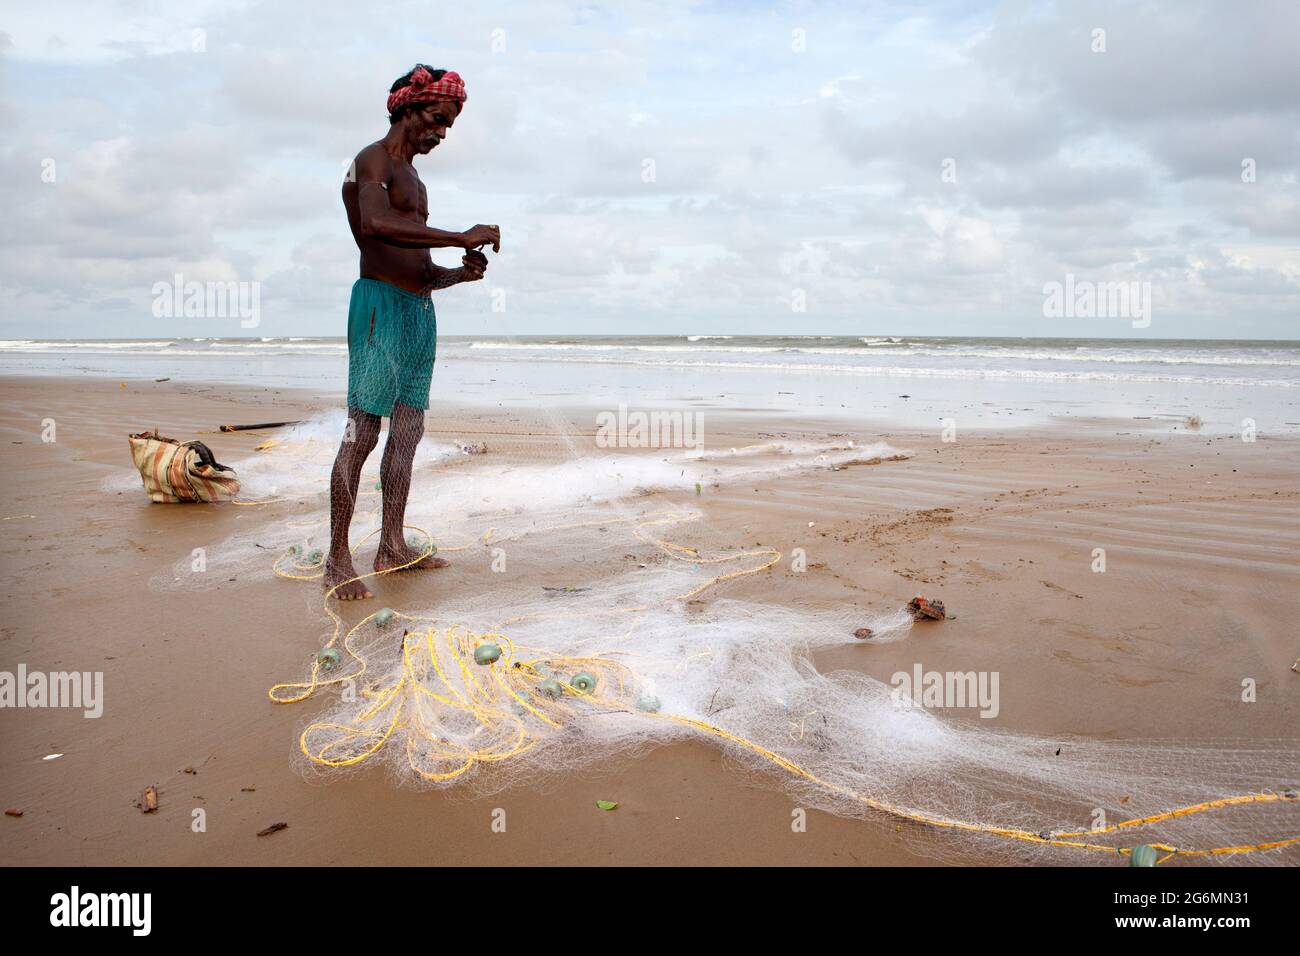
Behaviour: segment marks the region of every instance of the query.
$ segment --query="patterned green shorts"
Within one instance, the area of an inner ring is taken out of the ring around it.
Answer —
[[[349,362],[348,405],[379,416],[391,416],[394,404],[398,403],[420,409],[427,409],[436,349],[436,321],[431,296],[414,294],[377,280],[361,278],[352,287],[348,324]]]

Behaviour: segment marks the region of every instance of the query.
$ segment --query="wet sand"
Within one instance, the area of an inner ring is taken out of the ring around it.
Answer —
[[[0,709],[0,804],[24,814],[0,819],[0,864],[912,864],[987,861],[986,855],[887,819],[861,821],[810,811],[806,833],[791,831],[792,802],[775,778],[742,776],[709,742],[688,742],[485,797],[395,788],[385,772],[364,772],[326,783],[302,778],[293,765],[297,733],[313,702],[283,708],[267,701],[269,684],[295,676],[321,639],[312,586],[279,580],[231,581],[203,591],[152,591],[148,583],[203,543],[222,539],[259,518],[238,506],[152,506],[142,492],[105,492],[105,479],[131,468],[125,434],[158,426],[164,434],[207,441],[222,461],[248,457],[260,436],[212,433],[221,422],[296,419],[336,405],[336,399],[300,391],[66,377],[0,379],[3,464],[0,551],[5,583],[0,670],[103,670],[106,702],[99,720],[66,710]],[[809,571],[797,574],[788,563],[724,586],[726,596],[780,602],[848,602],[877,612],[896,608],[918,593],[942,598],[955,617],[896,644],[869,647],[851,642],[817,656],[820,669],[855,668],[886,682],[899,669],[998,670],[1002,681],[1000,727],[1043,735],[1206,740],[1297,737],[1296,619],[1300,611],[1300,439],[1190,435],[1165,423],[1075,420],[1051,429],[969,432],[946,444],[937,432],[853,432],[915,451],[908,461],[781,477],[741,488],[711,489],[692,502],[740,541],[808,552]],[[489,441],[494,457],[565,455],[544,419],[516,411],[440,407],[436,400],[427,420],[430,436]],[[707,443],[718,448],[780,437],[823,441],[846,423],[736,411],[712,414]],[[352,622],[382,605],[436,600],[437,589],[474,587],[467,567],[375,581],[377,600],[341,612]],[[135,803],[148,783],[159,787],[160,810],[143,815]],[[1258,701],[1241,702],[1244,678],[1256,681]],[[1300,863],[1295,847],[1260,862]],[[1106,573],[1091,570],[1096,547],[1107,549]],[[206,810],[207,832],[191,831],[194,809]],[[507,811],[506,833],[492,830],[494,808]],[[42,422],[56,421],[57,442],[41,441]],[[289,828],[261,839],[255,833],[280,820]],[[620,802],[612,814],[594,809],[597,798]]]

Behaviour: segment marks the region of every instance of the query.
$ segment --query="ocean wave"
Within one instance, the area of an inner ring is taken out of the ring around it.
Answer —
[[[302,351],[316,349],[335,351],[347,351],[347,342],[309,341],[297,341],[279,342],[274,345],[261,342],[242,343],[236,342],[216,342],[207,354],[238,354],[233,352],[223,353],[218,350],[225,348],[255,350],[269,355],[279,351]]]
[[[689,353],[712,352],[734,354],[789,354],[840,356],[855,355],[878,357],[888,355],[925,358],[1084,362],[1145,365],[1198,365],[1207,366],[1300,367],[1300,349],[1291,354],[1269,353],[1258,355],[1202,350],[1182,354],[1170,350],[1148,351],[1037,349],[996,346],[969,347],[913,344],[899,348],[895,339],[881,339],[882,345],[837,347],[777,345],[717,345],[701,346],[662,344],[541,342],[478,340],[469,343],[469,348],[477,350],[590,352]]]
[[[148,341],[69,341],[57,340],[22,340],[0,341],[0,350],[37,352],[44,351],[75,351],[90,352],[103,350],[119,352],[134,350],[151,354],[159,350],[172,347],[181,340],[170,340]]]
[[[614,360],[594,358],[587,360],[592,364],[685,369],[696,368],[711,368],[744,371],[770,371],[824,373],[881,377],[1012,380],[1054,382],[1135,382],[1287,388],[1300,388],[1300,380],[1231,378],[1223,377],[1163,374],[1142,374],[1099,371],[932,367],[861,365],[822,363],[732,362],[697,360]],[[563,363],[569,360],[559,358],[537,357],[533,361]]]
[[[700,335],[620,340],[575,341],[561,337],[545,340],[466,337],[443,337],[438,346],[447,358],[478,356],[486,360],[522,362],[539,361],[786,370],[821,370],[871,375],[985,377],[1055,380],[1257,383],[1286,387],[1300,387],[1291,370],[1300,368],[1300,348],[1277,342],[1253,347],[1236,343],[1219,348],[1210,343],[1172,343],[1168,346],[1077,343],[1055,347],[1042,340],[1025,344],[960,341],[921,341],[892,336],[846,338],[830,336],[717,336]],[[202,356],[341,356],[349,350],[344,337],[287,337],[144,340],[1,340],[0,353]],[[1231,370],[1259,378],[1231,378]]]

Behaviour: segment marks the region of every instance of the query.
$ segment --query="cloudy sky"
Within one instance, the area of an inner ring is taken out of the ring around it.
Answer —
[[[236,319],[157,319],[152,287],[180,272],[186,280],[260,282],[262,335],[342,335],[357,259],[338,194],[349,158],[386,131],[386,88],[416,61],[460,71],[470,102],[445,144],[416,164],[430,191],[431,224],[445,229],[499,222],[504,240],[485,281],[438,294],[442,333],[787,333],[1294,338],[1300,328],[1300,3],[1280,2],[900,3],[479,2],[44,2],[0,12],[0,338],[247,336]],[[1044,318],[1044,285],[1069,275],[1078,280],[1151,282],[1152,326],[1136,331],[1127,320]]]

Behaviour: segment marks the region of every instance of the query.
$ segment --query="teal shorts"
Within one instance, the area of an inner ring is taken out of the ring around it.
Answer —
[[[420,409],[427,409],[436,349],[436,324],[434,307],[430,295],[418,295],[377,280],[361,278],[352,286],[348,323],[349,364],[348,405],[379,416],[391,416],[394,404],[398,403]]]

